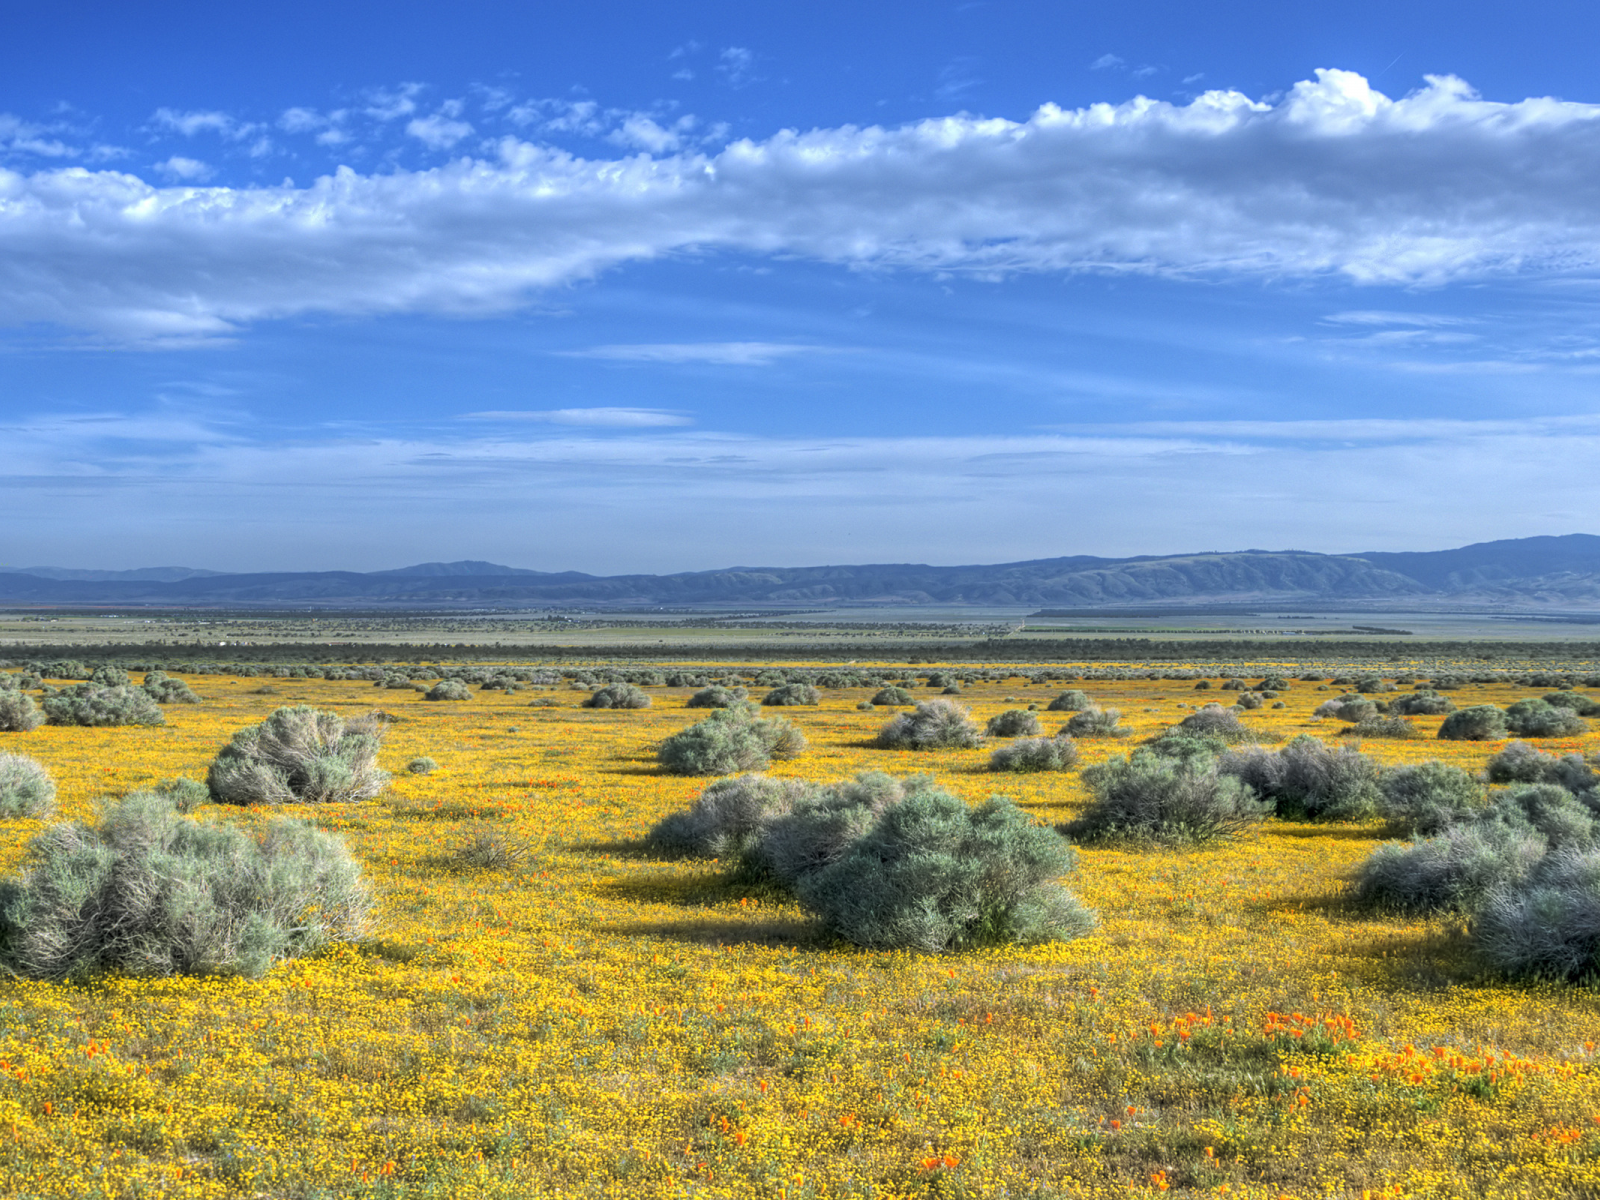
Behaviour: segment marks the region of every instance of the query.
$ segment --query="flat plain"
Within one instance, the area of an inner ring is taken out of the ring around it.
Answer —
[[[381,900],[372,938],[278,966],[265,978],[104,979],[86,986],[0,981],[0,1191],[15,1196],[409,1196],[826,1197],[1158,1195],[1535,1197],[1600,1193],[1600,1002],[1591,986],[1497,980],[1475,962],[1457,920],[1386,918],[1348,904],[1346,876],[1390,832],[1379,826],[1266,822],[1255,835],[1189,851],[1082,848],[1069,886],[1100,915],[1099,928],[1080,941],[937,956],[866,951],[826,942],[783,894],[730,882],[721,864],[655,858],[640,839],[660,816],[688,805],[707,781],[662,774],[653,755],[659,740],[704,715],[683,705],[692,689],[652,687],[649,710],[583,710],[576,690],[475,691],[469,701],[436,703],[364,682],[187,676],[203,703],[169,706],[163,728],[47,728],[0,736],[0,749],[34,755],[56,775],[63,818],[91,817],[97,799],[204,769],[232,733],[287,703],[393,715],[381,761],[396,777],[384,797],[360,805],[284,808],[347,837]],[[967,801],[1009,794],[1044,823],[1067,821],[1086,801],[1078,774],[1011,776],[986,771],[989,749],[916,753],[873,749],[869,740],[894,710],[858,710],[870,690],[838,689],[815,708],[786,708],[812,747],[770,773],[829,782],[869,769],[929,773]],[[1139,679],[1069,684],[1122,711],[1132,738],[1083,740],[1083,766],[1125,752],[1210,697],[1186,681]],[[1267,737],[1338,735],[1310,712],[1330,694],[1300,682],[1242,719]],[[1436,758],[1476,769],[1503,744],[1427,740],[1364,743],[1386,765]],[[978,720],[1056,695],[1019,677],[970,686],[960,698]],[[484,833],[521,854],[502,868],[468,868],[455,852]],[[1502,683],[1462,686],[1455,702],[1507,704],[1536,690]],[[14,869],[39,821],[5,821],[0,867]],[[209,805],[195,819],[253,823],[271,813]],[[1537,743],[1559,753],[1600,750],[1592,734]],[[438,761],[431,775],[402,770],[418,754]]]

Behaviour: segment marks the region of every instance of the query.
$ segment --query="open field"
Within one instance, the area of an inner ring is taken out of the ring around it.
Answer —
[[[868,952],[819,942],[800,910],[780,895],[729,885],[713,865],[657,860],[638,841],[656,819],[689,803],[707,781],[662,775],[653,745],[705,714],[682,706],[691,689],[654,688],[648,711],[582,710],[572,689],[477,693],[459,704],[344,681],[240,679],[189,676],[203,704],[169,706],[163,728],[56,728],[0,736],[0,748],[37,756],[57,775],[63,816],[89,816],[96,798],[181,773],[196,778],[231,733],[286,703],[395,714],[381,760],[397,777],[382,799],[335,809],[289,808],[347,836],[381,896],[381,926],[372,940],[278,967],[265,979],[108,980],[86,987],[0,983],[0,1191],[17,1196],[1001,1196],[1134,1195],[1531,1197],[1600,1194],[1600,997],[1589,987],[1499,982],[1475,964],[1455,921],[1377,918],[1342,901],[1343,878],[1385,834],[1381,827],[1267,822],[1258,836],[1194,851],[1081,849],[1072,889],[1101,916],[1098,930],[1078,942],[935,957]],[[832,781],[865,769],[930,773],[971,802],[1001,791],[1047,823],[1068,820],[1085,802],[1078,776],[996,776],[984,771],[989,751],[889,752],[866,744],[891,710],[857,711],[868,690],[826,691],[821,707],[779,710],[803,728],[812,749],[771,774]],[[1210,697],[1181,681],[1134,680],[1078,684],[1144,738]],[[1296,681],[1281,708],[1242,716],[1269,737],[1338,732],[1309,714],[1329,693]],[[1366,743],[1385,764],[1437,758],[1477,768],[1503,744],[1428,740]],[[961,698],[980,720],[1060,691],[1016,679],[970,687]],[[451,853],[487,829],[528,851],[506,870],[463,869]],[[1497,682],[1451,692],[1457,703],[1507,703],[1534,690]],[[2,850],[10,869],[38,822],[8,821]],[[1086,766],[1131,747],[1110,739],[1081,741]],[[206,806],[199,820],[254,822],[265,813]],[[1593,735],[1539,742],[1548,751],[1600,750]],[[406,760],[426,753],[440,764],[429,777],[401,773]]]

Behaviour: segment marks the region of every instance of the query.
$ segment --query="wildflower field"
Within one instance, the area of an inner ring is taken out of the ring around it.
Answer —
[[[205,1196],[1032,1197],[1124,1195],[1539,1197],[1600,1194],[1600,1003],[1592,986],[1496,980],[1475,961],[1457,920],[1384,918],[1351,906],[1343,893],[1350,870],[1390,833],[1378,825],[1265,823],[1258,833],[1199,850],[1082,848],[1070,887],[1101,919],[1091,935],[1071,942],[933,956],[865,951],[826,942],[784,894],[731,882],[719,864],[654,858],[640,839],[663,814],[686,807],[708,780],[664,775],[654,759],[659,740],[705,715],[683,706],[693,688],[651,687],[648,710],[584,710],[577,690],[474,691],[469,701],[440,703],[358,682],[238,679],[188,676],[202,703],[168,707],[162,728],[53,727],[0,736],[0,749],[37,757],[58,779],[62,817],[90,817],[97,800],[180,774],[197,779],[232,733],[287,703],[393,715],[381,759],[396,778],[376,801],[284,809],[345,836],[380,898],[373,937],[279,966],[264,978],[105,979],[86,985],[0,981],[0,1193],[9,1196]],[[989,749],[891,752],[869,744],[892,711],[856,708],[871,692],[851,688],[781,713],[803,729],[811,749],[769,773],[830,782],[866,769],[929,773],[967,801],[1008,794],[1044,823],[1068,821],[1085,803],[1079,772],[1015,776],[988,772]],[[1132,738],[1082,740],[1082,770],[1171,725],[1208,697],[1187,681],[1137,680],[1073,684],[1123,713]],[[1296,681],[1273,707],[1242,714],[1262,735],[1337,737],[1338,723],[1310,719],[1326,692]],[[1436,759],[1478,769],[1504,742],[1367,741],[1362,749],[1388,764]],[[979,720],[1056,694],[1018,678],[970,687],[959,698]],[[1452,692],[1457,704],[1508,703],[1532,690],[1495,683]],[[40,822],[1,822],[7,873]],[[194,819],[251,824],[269,812],[207,804]],[[1536,743],[1556,753],[1600,751],[1600,733]],[[456,853],[476,839],[504,851],[496,865],[472,865]],[[426,754],[439,769],[411,776],[403,764]],[[1039,713],[1050,731],[1069,714]]]

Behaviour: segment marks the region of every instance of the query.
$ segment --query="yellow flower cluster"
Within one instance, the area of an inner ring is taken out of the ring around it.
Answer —
[[[648,711],[580,710],[581,693],[551,688],[560,706],[529,707],[527,691],[436,703],[354,682],[232,680],[189,678],[205,703],[171,708],[161,729],[48,728],[4,737],[3,749],[35,755],[56,774],[65,817],[89,817],[96,799],[203,769],[233,732],[288,702],[395,715],[382,755],[396,781],[377,802],[291,812],[344,834],[382,899],[375,938],[277,967],[265,980],[108,978],[82,988],[13,979],[0,985],[0,1194],[20,1196],[727,1197],[1381,1196],[1542,1197],[1600,1191],[1600,1073],[1595,1072],[1596,997],[1582,986],[1504,983],[1481,972],[1456,922],[1378,917],[1347,905],[1342,880],[1385,834],[1378,826],[1267,823],[1258,835],[1190,852],[1083,849],[1071,886],[1102,918],[1082,941],[935,957],[827,945],[787,895],[731,882],[720,864],[657,860],[641,848],[643,832],[705,785],[658,771],[653,746],[705,713],[682,707],[690,689],[653,688]],[[1086,801],[1077,774],[1013,776],[987,772],[988,751],[892,752],[869,745],[888,712],[859,712],[857,689],[782,714],[801,726],[813,749],[773,774],[828,781],[866,769],[929,771],[967,800],[1008,793],[1045,823],[1068,820]],[[1076,685],[1123,714],[1134,738],[1083,740],[1083,766],[1125,751],[1211,697],[1187,683],[1140,680]],[[1271,737],[1338,734],[1310,713],[1329,693],[1295,682],[1282,709],[1253,709],[1242,720]],[[1370,741],[1363,749],[1390,764],[1437,758],[1479,768],[1497,743]],[[1056,694],[1017,678],[965,691],[976,720]],[[473,867],[455,852],[482,834],[522,853],[505,867]],[[13,870],[38,822],[5,822],[2,867]],[[1508,703],[1527,691],[1495,684],[1452,693],[1458,703]],[[250,823],[269,813],[208,806],[195,819]],[[1587,736],[1540,743],[1557,752],[1598,748]],[[420,754],[440,764],[430,776],[402,772]]]

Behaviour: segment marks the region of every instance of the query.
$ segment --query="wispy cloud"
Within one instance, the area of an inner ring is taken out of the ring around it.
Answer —
[[[676,343],[604,345],[562,352],[564,356],[667,364],[700,363],[719,365],[764,366],[783,358],[805,353],[823,351],[824,347],[791,343],[751,342],[717,342],[713,343]]]
[[[692,423],[692,419],[681,412],[661,409],[624,407],[597,407],[548,410],[509,410],[476,412],[463,415],[465,420],[548,423],[557,425],[636,429],[641,428],[684,426]]]

